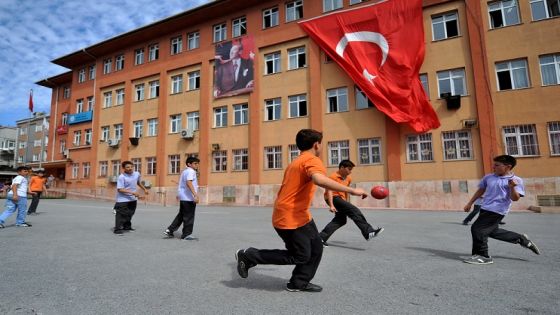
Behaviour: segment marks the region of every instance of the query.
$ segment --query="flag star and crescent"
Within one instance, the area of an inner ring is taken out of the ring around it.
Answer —
[[[419,78],[419,71],[424,59],[424,36],[422,10],[422,0],[388,0],[357,8],[330,14],[300,22],[299,24],[303,29],[352,79],[378,109],[396,122],[406,124],[419,134],[441,126],[438,117],[427,98]]]

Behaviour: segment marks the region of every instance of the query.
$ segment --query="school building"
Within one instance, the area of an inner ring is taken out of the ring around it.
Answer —
[[[376,109],[344,71],[323,52],[298,25],[299,21],[347,9],[370,5],[376,1],[336,0],[244,0],[217,0],[55,59],[53,63],[68,68],[68,72],[36,82],[52,89],[52,99],[47,160],[43,167],[63,170],[67,191],[83,196],[113,198],[121,161],[131,160],[151,189],[150,202],[174,203],[177,182],[187,156],[196,155],[201,159],[199,181],[202,188],[202,204],[269,205],[273,202],[286,167],[297,154],[294,134],[303,127],[324,131],[322,159],[330,172],[335,171],[340,160],[348,158],[357,163],[352,178],[358,186],[368,189],[373,185],[386,185],[392,192],[386,200],[353,200],[358,206],[424,209],[461,209],[476,189],[480,177],[492,171],[492,156],[509,153],[519,159],[515,173],[525,179],[527,196],[513,205],[514,209],[560,205],[560,37],[559,0],[459,1],[423,0],[423,9],[426,55],[419,75],[427,95],[441,122],[440,128],[416,135],[409,127],[395,123]],[[251,37],[254,75],[252,91],[224,97],[215,97],[216,51],[222,44]],[[318,189],[313,206],[324,207],[322,189]]]

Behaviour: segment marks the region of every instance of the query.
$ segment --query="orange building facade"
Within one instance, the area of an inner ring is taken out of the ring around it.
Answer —
[[[121,161],[131,160],[152,189],[150,202],[174,203],[177,181],[188,155],[200,157],[200,182],[205,204],[269,205],[273,203],[284,169],[298,152],[295,148],[295,134],[301,128],[323,130],[324,162],[330,172],[336,171],[340,159],[349,158],[357,164],[352,178],[358,186],[387,185],[392,193],[386,200],[354,200],[359,206],[426,209],[461,209],[475,190],[479,179],[491,170],[492,156],[508,153],[519,158],[515,173],[526,180],[527,197],[514,206],[521,210],[540,203],[539,196],[560,196],[560,40],[560,20],[556,9],[546,1],[424,1],[424,20],[426,56],[419,75],[431,102],[441,121],[441,127],[424,134],[416,134],[406,126],[397,124],[373,107],[350,79],[298,26],[298,21],[375,2],[346,0],[248,1],[218,0],[96,44],[52,61],[70,70],[66,73],[37,82],[53,90],[50,126],[47,167],[63,164],[67,190],[85,197],[113,197]],[[251,92],[216,99],[214,90],[216,46],[245,37],[253,41],[254,86]],[[322,192],[318,191],[313,206],[323,207]]]

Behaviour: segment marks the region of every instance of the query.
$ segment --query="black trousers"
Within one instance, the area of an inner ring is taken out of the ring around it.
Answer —
[[[127,202],[117,202],[114,207],[116,212],[115,219],[115,230],[123,230],[131,229],[131,219],[135,212],[137,205],[137,201],[131,201]]]
[[[39,200],[42,193],[42,191],[32,191],[36,193],[33,195],[32,196],[32,200],[30,204],[27,212],[28,214],[35,213],[38,205],[39,204]]]
[[[488,237],[515,244],[521,244],[526,245],[527,240],[522,235],[518,233],[499,228],[499,222],[502,220],[504,216],[497,213],[481,209],[478,217],[471,227],[472,241],[473,239],[472,250],[472,255],[481,255],[479,256],[489,257],[488,252]]]
[[[192,234],[194,225],[196,204],[194,201],[180,201],[179,211],[177,215],[168,228],[172,232],[176,231],[183,223],[182,235],[181,238],[185,237]]]
[[[347,217],[354,221],[356,225],[360,230],[363,236],[367,240],[370,233],[374,231],[373,227],[368,223],[365,217],[362,213],[359,208],[341,198],[337,196],[333,198],[333,204],[337,211],[334,217],[331,222],[329,222],[321,232],[320,235],[323,241],[327,241],[336,230],[345,225],[347,221]]]
[[[313,220],[303,226],[296,229],[275,229],[284,242],[286,250],[276,249],[262,249],[248,248],[245,252],[247,258],[252,265],[262,264],[285,265],[295,265],[290,281],[296,288],[303,288],[312,280],[317,270],[321,260],[323,249],[322,243],[316,225]]]

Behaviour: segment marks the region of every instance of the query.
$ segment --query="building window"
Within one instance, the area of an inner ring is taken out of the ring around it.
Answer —
[[[187,113],[187,129],[192,130],[199,130],[199,112],[197,111],[195,112],[191,112]]]
[[[135,138],[139,138],[142,137],[143,133],[143,121],[141,120],[137,121],[134,121],[133,124],[134,132],[133,130],[133,135]]]
[[[83,68],[79,70],[78,75],[78,83],[81,83],[85,82],[86,78],[86,70],[87,69]]]
[[[181,114],[177,114],[175,115],[171,115],[170,118],[170,133],[178,133],[181,129],[182,124],[181,119],[182,121],[182,116]]]
[[[300,155],[300,151],[297,146],[296,144],[291,144],[289,145],[288,146],[289,155],[288,158],[288,162],[290,163],[294,160]]]
[[[349,3],[351,5],[357,4],[362,2],[365,0],[350,0]]]
[[[429,91],[428,76],[427,74],[421,74],[420,73],[419,78],[422,84],[425,94],[428,100],[429,99],[430,99]]]
[[[281,115],[281,98],[275,98],[273,99],[265,100],[265,121],[270,121],[279,120]]]
[[[83,164],[82,162],[83,172],[83,178],[88,178],[90,177],[90,173],[91,167],[90,162],[84,162]]]
[[[342,8],[343,6],[342,0],[323,0],[323,12],[333,11],[334,10]]]
[[[62,113],[61,116],[61,124],[63,125],[67,125],[68,123],[68,113]]]
[[[145,96],[144,91],[144,83],[136,85],[135,86],[135,101],[140,101],[144,100]]]
[[[158,59],[159,59],[159,44],[153,44],[148,47],[149,52],[148,61],[154,61]]]
[[[303,0],[297,0],[299,1],[294,1],[286,3],[286,22],[289,22],[297,20],[303,18]]]
[[[141,158],[132,158],[131,161],[133,163],[134,171],[141,173],[142,167],[142,165]]]
[[[108,161],[99,161],[99,177],[106,177],[108,174]]]
[[[192,50],[200,47],[200,33],[197,31],[198,32],[194,32],[187,34],[188,46],[188,50]]]
[[[236,171],[244,171],[248,170],[248,149],[244,148],[246,149],[238,149],[232,150],[233,158],[233,170]]]
[[[124,66],[125,56],[123,55],[119,55],[115,57],[115,71],[118,71],[123,70]]]
[[[96,75],[96,66],[94,65],[90,65],[89,68],[89,79],[91,80],[95,79]]]
[[[168,173],[171,174],[179,174],[180,170],[180,155],[169,155],[168,158],[169,163],[168,168]]]
[[[440,97],[445,93],[451,93],[451,95],[466,95],[466,90],[465,73],[464,69],[456,69],[450,70],[437,72],[438,82],[438,90]]]
[[[88,98],[87,96],[87,111],[93,111],[94,107],[94,100],[93,96],[89,96]]]
[[[144,63],[144,49],[142,48],[135,50],[135,65],[140,65]]]
[[[110,127],[108,126],[102,126],[101,128],[100,139],[101,141],[105,141],[109,139]]]
[[[158,120],[157,118],[147,119],[148,131],[148,136],[157,136],[158,130]]]
[[[79,173],[79,163],[72,163],[72,168],[71,166],[72,171],[71,178],[74,179],[78,179]],[[35,154],[34,156],[34,161],[35,159]]]
[[[78,131],[74,131],[73,144],[75,146],[79,146],[81,143],[81,132],[79,129]]]
[[[277,73],[281,71],[280,60],[281,55],[280,52],[275,52],[273,53],[264,55],[265,63],[265,74],[270,74]]]
[[[297,48],[290,49],[288,50],[288,54],[289,64],[288,69],[291,70],[305,67],[306,65],[306,56],[305,47],[299,47]]]
[[[560,54],[552,54],[550,55],[544,55],[539,57],[542,81],[543,86],[552,85],[556,85],[560,84]]]
[[[274,8],[270,8],[265,10],[263,10],[263,28],[268,28],[279,25],[279,14],[278,9],[279,8],[275,7]]]
[[[147,175],[156,175],[157,162],[156,157],[148,157],[146,158],[147,166]]]
[[[522,59],[523,60],[516,60],[498,63],[496,63],[496,72],[498,84],[498,91],[525,88],[529,87],[527,68],[527,64],[526,60]]]
[[[356,109],[361,109],[370,108],[374,107],[374,105],[365,94],[358,86],[355,86],[355,95],[356,105]]]
[[[150,94],[149,98],[155,98],[159,97],[159,80],[157,80],[149,82]]]
[[[212,171],[215,172],[226,172],[227,168],[227,151],[223,150],[221,151],[216,151],[212,152]]]
[[[121,163],[120,160],[112,160],[111,163],[111,175],[114,176],[118,176],[120,172]]]
[[[188,89],[191,90],[195,90],[200,88],[200,71],[194,71],[188,73]]]
[[[241,125],[248,124],[249,122],[249,117],[248,104],[239,104],[233,106],[234,110],[234,125]]]
[[[433,40],[436,41],[458,36],[459,35],[458,20],[457,13],[456,12],[432,17],[432,28]]]
[[[289,96],[289,117],[291,118],[307,116],[307,107],[306,96],[307,95],[303,94],[301,95]]]
[[[469,160],[473,158],[472,147],[471,132],[466,130],[461,131],[456,131],[442,132],[443,150],[444,160]]]
[[[407,136],[407,152],[408,162],[433,161],[432,138],[432,133],[426,133],[428,134],[412,135]]]
[[[264,151],[265,165],[264,164],[265,169],[282,169],[282,147],[280,146],[272,146],[270,147],[264,147]]]
[[[171,76],[172,85],[171,88],[171,94],[176,94],[182,92],[182,88],[183,76],[181,75]]]
[[[511,25],[520,24],[519,12],[518,11],[517,0],[502,0],[504,1],[499,1],[488,3],[490,29],[498,28]]]
[[[349,144],[349,140],[344,140],[341,141],[328,142],[328,156],[329,166],[338,166],[341,161],[349,159],[349,151],[350,153]]]
[[[182,50],[182,36],[178,36],[176,37],[175,37],[170,40],[171,44],[171,48],[170,49],[171,55],[174,55],[180,53]]]
[[[76,102],[76,113],[80,113],[83,112],[83,99],[78,99]]]
[[[112,106],[112,92],[110,91],[108,92],[106,92],[102,95],[104,95],[104,99],[103,108],[107,108]]]
[[[548,122],[548,129],[550,145],[550,151],[552,156],[560,155],[560,121],[557,121],[553,122]]]
[[[348,111],[348,105],[347,88],[345,87],[343,88],[330,89],[326,91],[327,97],[327,102],[328,106],[327,111],[330,113],[337,112],[341,112]]]
[[[34,140],[33,145],[35,147],[40,147],[41,145],[41,140]]]
[[[104,74],[108,74],[111,73],[112,67],[112,59],[110,58],[104,60],[103,71]]]
[[[241,17],[232,21],[232,37],[238,37],[247,34],[247,22],[245,17]]]
[[[560,0],[530,0],[532,16],[533,21],[535,21],[560,16]]]
[[[123,131],[123,124],[116,124],[114,125],[115,139],[120,140],[122,139]]]
[[[124,103],[125,90],[123,89],[117,89],[116,92],[116,105],[123,105]]]
[[[214,127],[226,127],[227,125],[227,106],[222,106],[224,107],[220,107],[214,108]]]
[[[70,87],[64,87],[63,92],[63,98],[66,99],[70,98],[71,91]]]
[[[214,25],[213,28],[213,42],[218,42],[223,41],[227,39],[227,27],[225,23],[221,23],[223,24]]]
[[[85,145],[91,145],[92,141],[92,129],[86,129],[85,132]]]
[[[381,163],[381,142],[380,138],[371,138],[367,139],[357,139],[358,147],[358,154],[359,164],[364,165],[377,164]]]
[[[539,154],[538,140],[537,139],[536,128],[534,124],[530,124],[528,125],[523,125],[507,126],[503,127],[503,132],[506,154],[514,156],[538,156]]]

